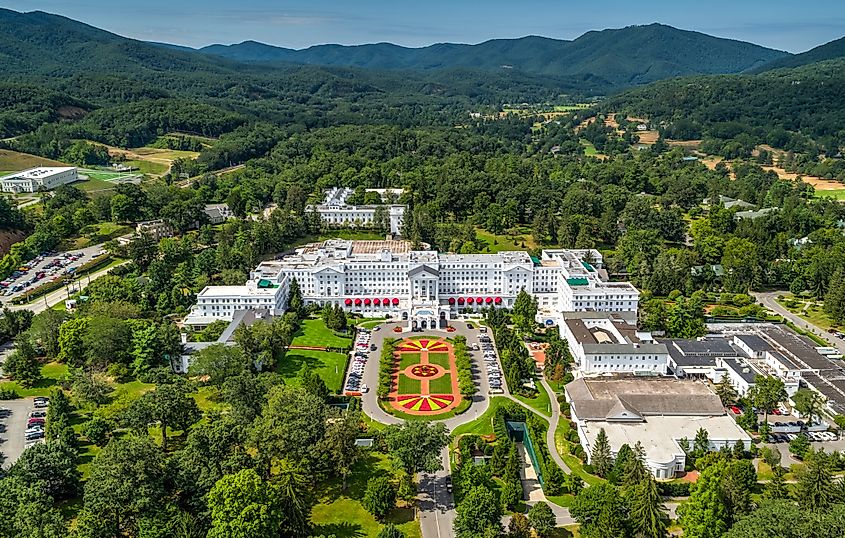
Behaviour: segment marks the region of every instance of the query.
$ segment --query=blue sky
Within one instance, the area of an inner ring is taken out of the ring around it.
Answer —
[[[26,0],[9,1],[0,0],[0,6],[20,11],[40,10],[63,15],[133,38],[195,46],[217,43],[234,43],[250,39],[281,46],[300,48],[323,43],[359,44],[385,41],[407,46],[421,46],[438,42],[478,43],[487,39],[539,35],[570,40],[590,30],[658,22],[723,37],[745,40],[778,49],[799,52],[845,35],[845,2],[841,0],[697,0],[581,0],[577,2],[569,0],[427,0],[412,2],[405,0]]]

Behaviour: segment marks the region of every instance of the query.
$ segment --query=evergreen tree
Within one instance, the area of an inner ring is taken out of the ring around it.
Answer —
[[[632,487],[626,496],[629,512],[629,518],[632,529],[634,535],[641,538],[662,538],[667,535],[666,526],[667,520],[662,498],[659,492],[656,480],[650,475]]]
[[[523,287],[518,294],[514,302],[513,311],[513,321],[518,328],[525,333],[531,333],[535,323],[535,319],[537,312],[537,300],[531,295],[526,292]]]
[[[605,431],[602,427],[598,434],[591,454],[590,463],[593,467],[599,476],[604,477],[609,473],[613,465],[613,458],[611,448]]]
[[[827,292],[824,299],[824,310],[831,318],[836,323],[840,324],[845,323],[845,270],[840,267],[835,272],[830,280]]]
[[[556,524],[556,519],[554,514],[550,507],[545,502],[541,501],[529,509],[528,516],[529,522],[540,538],[546,538],[552,531]]]
[[[724,502],[721,483],[725,468],[725,462],[720,462],[705,469],[691,488],[691,494],[689,500],[678,508],[679,521],[684,531],[684,538],[721,538],[728,528],[729,515]]]
[[[304,314],[304,304],[299,284],[296,278],[293,277],[289,285],[288,298],[288,310],[293,312],[300,318],[302,318]]]
[[[831,457],[822,450],[815,452],[811,451],[807,454],[805,467],[799,474],[795,495],[801,508],[816,511],[825,510],[836,501],[837,491],[832,479]]]
[[[764,492],[764,497],[771,499],[785,499],[789,497],[789,492],[786,486],[785,477],[785,470],[779,465],[772,468],[773,475],[769,482],[766,485]]]
[[[15,349],[8,357],[3,364],[4,371],[12,378],[19,382],[19,384],[25,388],[33,387],[41,378],[41,366],[37,359],[37,353],[29,338],[24,336],[17,339]]]
[[[728,407],[736,404],[738,396],[737,392],[733,386],[728,375],[723,375],[721,379],[715,388],[715,392],[719,397],[723,406]]]

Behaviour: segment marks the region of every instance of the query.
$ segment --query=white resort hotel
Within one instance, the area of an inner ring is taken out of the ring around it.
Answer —
[[[561,312],[617,312],[636,315],[639,291],[629,283],[608,281],[601,254],[595,250],[543,250],[539,259],[521,251],[511,251],[492,254],[449,254],[428,250],[412,250],[409,241],[354,241],[337,239],[307,245],[280,259],[263,262],[251,272],[250,280],[243,286],[208,286],[201,291],[196,304],[185,320],[185,325],[201,328],[217,320],[231,321],[237,310],[265,310],[274,315],[284,311],[291,281],[298,281],[305,304],[335,305],[368,317],[382,317],[407,321],[408,327],[421,329],[441,327],[462,312],[470,312],[493,306],[511,308],[519,292],[523,289],[537,298],[540,315],[549,318],[558,318]]]

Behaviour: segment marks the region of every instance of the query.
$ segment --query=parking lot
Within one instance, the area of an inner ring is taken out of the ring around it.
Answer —
[[[487,331],[487,327],[482,327],[478,330],[483,331],[478,336],[478,343],[473,343],[471,347],[473,351],[481,353],[485,367],[485,373],[490,394],[503,394],[505,390],[504,382],[501,368],[495,347],[491,337]]]
[[[346,380],[344,384],[344,392],[351,394],[360,394],[368,392],[370,388],[367,384],[362,382],[365,367],[369,359],[374,347],[370,342],[371,334],[369,330],[365,329],[358,329],[351,354]],[[380,331],[380,325],[373,330]],[[378,356],[374,360],[378,361]]]
[[[67,275],[72,275],[75,271],[79,267],[95,258],[103,252],[101,244],[83,249],[68,252],[44,253],[23,264],[5,280],[0,283],[0,296],[4,297],[3,301],[8,302],[28,292],[46,282],[63,278]]]
[[[7,467],[16,461],[27,446],[31,445],[33,441],[28,442],[25,438],[29,416],[31,412],[36,411],[46,412],[46,408],[36,409],[33,398],[26,398],[22,399],[10,400],[0,402],[0,409],[8,410],[0,414],[0,435],[1,442],[0,450],[6,458],[5,466]]]

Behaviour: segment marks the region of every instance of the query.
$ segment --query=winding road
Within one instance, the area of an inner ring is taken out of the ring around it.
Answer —
[[[836,347],[840,353],[845,354],[845,340],[833,337],[823,329],[812,323],[791,312],[777,302],[776,297],[787,292],[782,291],[774,291],[770,292],[752,292],[752,295],[764,306],[777,314],[782,316],[800,328],[811,332],[828,342],[832,347]]]

